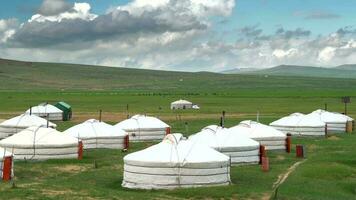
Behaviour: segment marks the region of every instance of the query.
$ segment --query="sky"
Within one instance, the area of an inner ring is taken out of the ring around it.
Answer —
[[[13,0],[0,2],[0,58],[33,61],[87,64],[122,67],[185,71],[210,71],[217,72],[237,68],[265,68],[285,64],[330,67],[339,65],[356,63],[356,12],[354,12],[356,1],[352,0],[343,1],[337,0],[99,0]]]

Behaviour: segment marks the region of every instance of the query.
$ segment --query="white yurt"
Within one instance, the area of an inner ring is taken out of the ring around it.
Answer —
[[[152,189],[169,189],[183,187],[196,187],[207,186],[226,185],[230,183],[230,162],[229,157],[205,145],[199,145],[183,138],[181,134],[170,134],[165,137],[161,143],[152,146],[140,151],[129,154],[124,157],[124,176],[122,186],[129,188]]]
[[[354,119],[346,115],[341,114],[339,113],[326,111],[324,110],[318,109],[311,113],[313,115],[315,115],[320,118],[320,120],[327,124],[327,131],[331,133],[337,133],[346,132],[347,124],[349,122],[353,123]]]
[[[82,140],[84,149],[103,148],[114,149],[124,149],[128,148],[128,134],[124,131],[104,122],[100,122],[99,120],[94,119],[90,119],[82,123],[74,126],[70,128],[63,132],[64,133]]]
[[[172,110],[177,109],[190,109],[192,108],[194,104],[193,103],[186,100],[181,99],[176,101],[175,101],[171,103],[171,108]]]
[[[121,129],[125,131],[129,134],[129,140],[132,141],[141,141],[158,140],[162,140],[165,136],[166,135],[170,133],[170,126],[159,119],[158,118],[142,115],[136,115],[128,119],[121,122],[120,122],[113,127],[120,129]]]
[[[13,175],[13,162],[12,158],[13,156],[11,152],[4,150],[6,149],[0,148],[0,180],[6,180],[6,178],[12,179],[11,178]]]
[[[1,123],[0,124],[0,139],[5,138],[21,131],[29,127],[34,126],[47,126],[56,129],[57,125],[42,118],[35,115],[34,115],[23,114],[16,117],[7,120]]]
[[[41,127],[31,127],[26,129],[7,138],[0,141],[0,147],[7,149],[9,151],[14,153],[14,159],[38,160],[55,159],[74,158],[78,158],[79,151],[80,147],[78,139],[68,135],[66,135],[56,130],[51,128]]]
[[[315,115],[305,115],[301,113],[294,113],[290,115],[282,118],[271,123],[269,125],[281,131],[286,134],[289,133],[293,135],[308,136],[324,136],[325,132],[326,124],[322,121]]]
[[[230,157],[233,164],[253,164],[259,162],[260,144],[254,140],[247,137],[243,135],[233,133],[231,130],[214,125],[212,125],[204,128],[199,132],[189,137],[189,138],[193,143],[197,143],[202,145],[206,145]]]
[[[272,127],[254,121],[248,120],[246,120],[241,122],[236,126],[229,128],[233,133],[242,135],[250,138],[258,142],[262,145],[265,146],[266,150],[279,150],[281,149],[286,150],[287,146],[287,135],[282,132]]]
[[[32,107],[26,111],[27,114],[36,115],[47,119],[51,121],[62,121],[63,119],[63,111],[56,107],[50,104],[46,103],[42,103],[37,106]]]

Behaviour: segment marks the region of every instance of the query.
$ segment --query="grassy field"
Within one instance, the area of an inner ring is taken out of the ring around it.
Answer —
[[[89,118],[98,118],[98,111],[103,109],[103,120],[113,124],[133,114],[142,113],[160,117],[171,125],[173,132],[180,132],[187,136],[196,132],[205,126],[218,123],[220,114],[224,109],[227,113],[226,126],[232,126],[245,119],[256,119],[256,113],[259,112],[261,122],[267,123],[293,112],[310,112],[327,104],[329,110],[343,112],[344,107],[339,97],[346,96],[356,97],[356,79],[339,79],[288,77],[248,75],[227,75],[208,73],[193,73],[138,70],[65,65],[61,64],[29,63],[1,60],[0,65],[0,119],[6,119],[22,112],[32,106],[42,102],[54,103],[61,100],[65,101],[72,105],[74,110],[74,117],[72,121],[58,123],[58,129],[63,130]],[[228,186],[205,188],[147,191],[125,189],[121,187],[123,163],[122,159],[126,154],[148,147],[154,143],[133,143],[128,153],[114,150],[95,150],[85,152],[83,161],[65,160],[37,162],[15,162],[15,187],[10,183],[0,183],[0,199],[155,199],[268,199],[276,197],[276,199],[356,199],[356,152],[354,148],[356,134],[343,134],[327,138],[293,138],[293,144],[305,144],[307,148],[307,159],[295,169],[279,188],[276,194],[273,185],[290,167],[301,160],[296,158],[294,151],[290,154],[279,152],[268,153],[271,169],[269,173],[262,172],[258,166],[233,166],[231,172],[232,184]],[[173,111],[169,110],[169,103],[180,98],[185,98],[200,105],[200,110]],[[356,104],[349,104],[349,115],[356,118]],[[129,111],[125,110],[129,104]],[[97,169],[93,166],[97,162]]]

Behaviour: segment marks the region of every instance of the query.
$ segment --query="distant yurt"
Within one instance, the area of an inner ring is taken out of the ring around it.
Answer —
[[[99,120],[91,119],[79,124],[74,126],[70,128],[63,132],[63,133],[79,139],[83,142],[84,149],[104,148],[113,149],[124,149],[128,148],[128,134],[124,131],[115,127],[104,122],[100,122]]]
[[[26,111],[27,114],[36,115],[40,117],[45,118],[51,121],[62,121],[63,119],[63,111],[56,107],[50,104],[46,103],[42,103],[37,106],[32,107]]]
[[[140,151],[129,154],[124,157],[124,175],[122,186],[128,188],[151,189],[170,189],[184,187],[196,187],[207,186],[226,185],[230,183],[230,164],[229,157],[215,150],[204,145],[199,145],[184,139],[183,139],[181,134],[168,134],[161,143],[152,146]]]
[[[59,102],[54,105],[54,106],[63,111],[62,117],[63,117],[62,121],[67,121],[71,120],[72,116],[72,107],[67,103],[63,102]]]
[[[0,148],[0,179],[6,181],[10,180],[12,178],[13,174],[13,157],[12,153],[9,152],[2,148]]]
[[[347,127],[349,124],[352,132],[352,124],[354,120],[354,119],[350,117],[343,114],[332,112],[327,111],[319,109],[311,113],[311,115],[315,115],[320,118],[320,120],[327,124],[327,131],[331,133],[338,133],[347,132]]]
[[[206,145],[230,157],[233,164],[253,164],[259,162],[259,156],[260,144],[254,140],[247,137],[243,135],[233,133],[231,130],[214,125],[212,125],[204,128],[199,132],[189,137],[189,140],[193,142],[193,143],[197,143],[202,145]]]
[[[325,136],[326,132],[326,124],[322,121],[315,115],[305,115],[301,113],[294,113],[290,115],[282,118],[271,123],[269,125],[281,131],[286,134],[289,133],[293,135],[308,136]]]
[[[57,125],[42,118],[35,115],[33,115],[23,114],[16,117],[7,120],[1,123],[0,124],[0,139],[5,138],[21,131],[29,127],[34,126],[47,126],[54,129],[58,126]]]
[[[193,103],[186,100],[184,100],[180,99],[180,100],[175,101],[171,103],[171,108],[172,110],[177,109],[190,109],[192,108],[194,104]]]
[[[14,153],[14,158],[20,160],[22,159],[27,160],[39,160],[56,159],[77,158],[81,153],[82,146],[78,139],[68,135],[66,135],[56,130],[51,128],[41,127],[31,127],[26,129],[7,138],[0,141],[0,147],[7,149],[9,151]]]
[[[236,126],[229,128],[229,130],[233,132],[235,134],[239,134],[250,138],[258,142],[262,145],[265,146],[266,150],[286,150],[288,145],[287,140],[287,135],[282,132],[272,127],[253,121],[249,120],[246,120],[241,122]]]
[[[142,115],[136,115],[128,119],[118,123],[113,127],[123,130],[129,134],[129,140],[132,141],[143,141],[158,140],[162,140],[165,136],[166,135],[170,133],[170,126],[159,119],[158,118]]]

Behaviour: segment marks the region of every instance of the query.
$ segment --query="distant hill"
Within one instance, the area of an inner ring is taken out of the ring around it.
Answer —
[[[279,66],[260,70],[243,72],[239,72],[236,74],[245,74],[264,75],[285,76],[308,77],[313,77],[334,78],[343,78],[356,79],[356,65],[344,65],[333,68],[316,67],[306,66],[285,65],[281,65]]]
[[[232,68],[234,69],[230,69],[222,71],[219,73],[228,74],[234,74],[243,73],[255,71],[259,70],[256,68]]]
[[[261,95],[265,95],[264,91],[275,91],[279,93],[282,91],[298,91],[302,88],[308,88],[314,90],[320,89],[321,90],[336,88],[350,89],[350,86],[356,87],[356,79],[349,79],[349,80],[333,78],[319,78],[283,76],[287,73],[297,76],[309,69],[310,77],[312,72],[319,76],[322,74],[318,68],[312,70],[308,68],[282,66],[265,71],[253,72],[254,74],[225,74],[206,72],[182,72],[138,69],[82,65],[56,63],[28,62],[0,59],[0,91],[14,90],[19,91],[51,90],[74,91],[81,91],[85,90],[96,91],[108,90],[112,91],[133,92],[149,94],[154,92],[181,93],[188,93],[193,94],[201,92],[206,93],[227,93],[245,90],[249,93],[257,93]],[[276,74],[281,76],[266,77],[265,74]],[[348,72],[348,76],[353,73]]]
[[[344,64],[346,65],[342,65],[335,67],[335,69],[339,69],[350,70],[356,70],[356,64]]]

